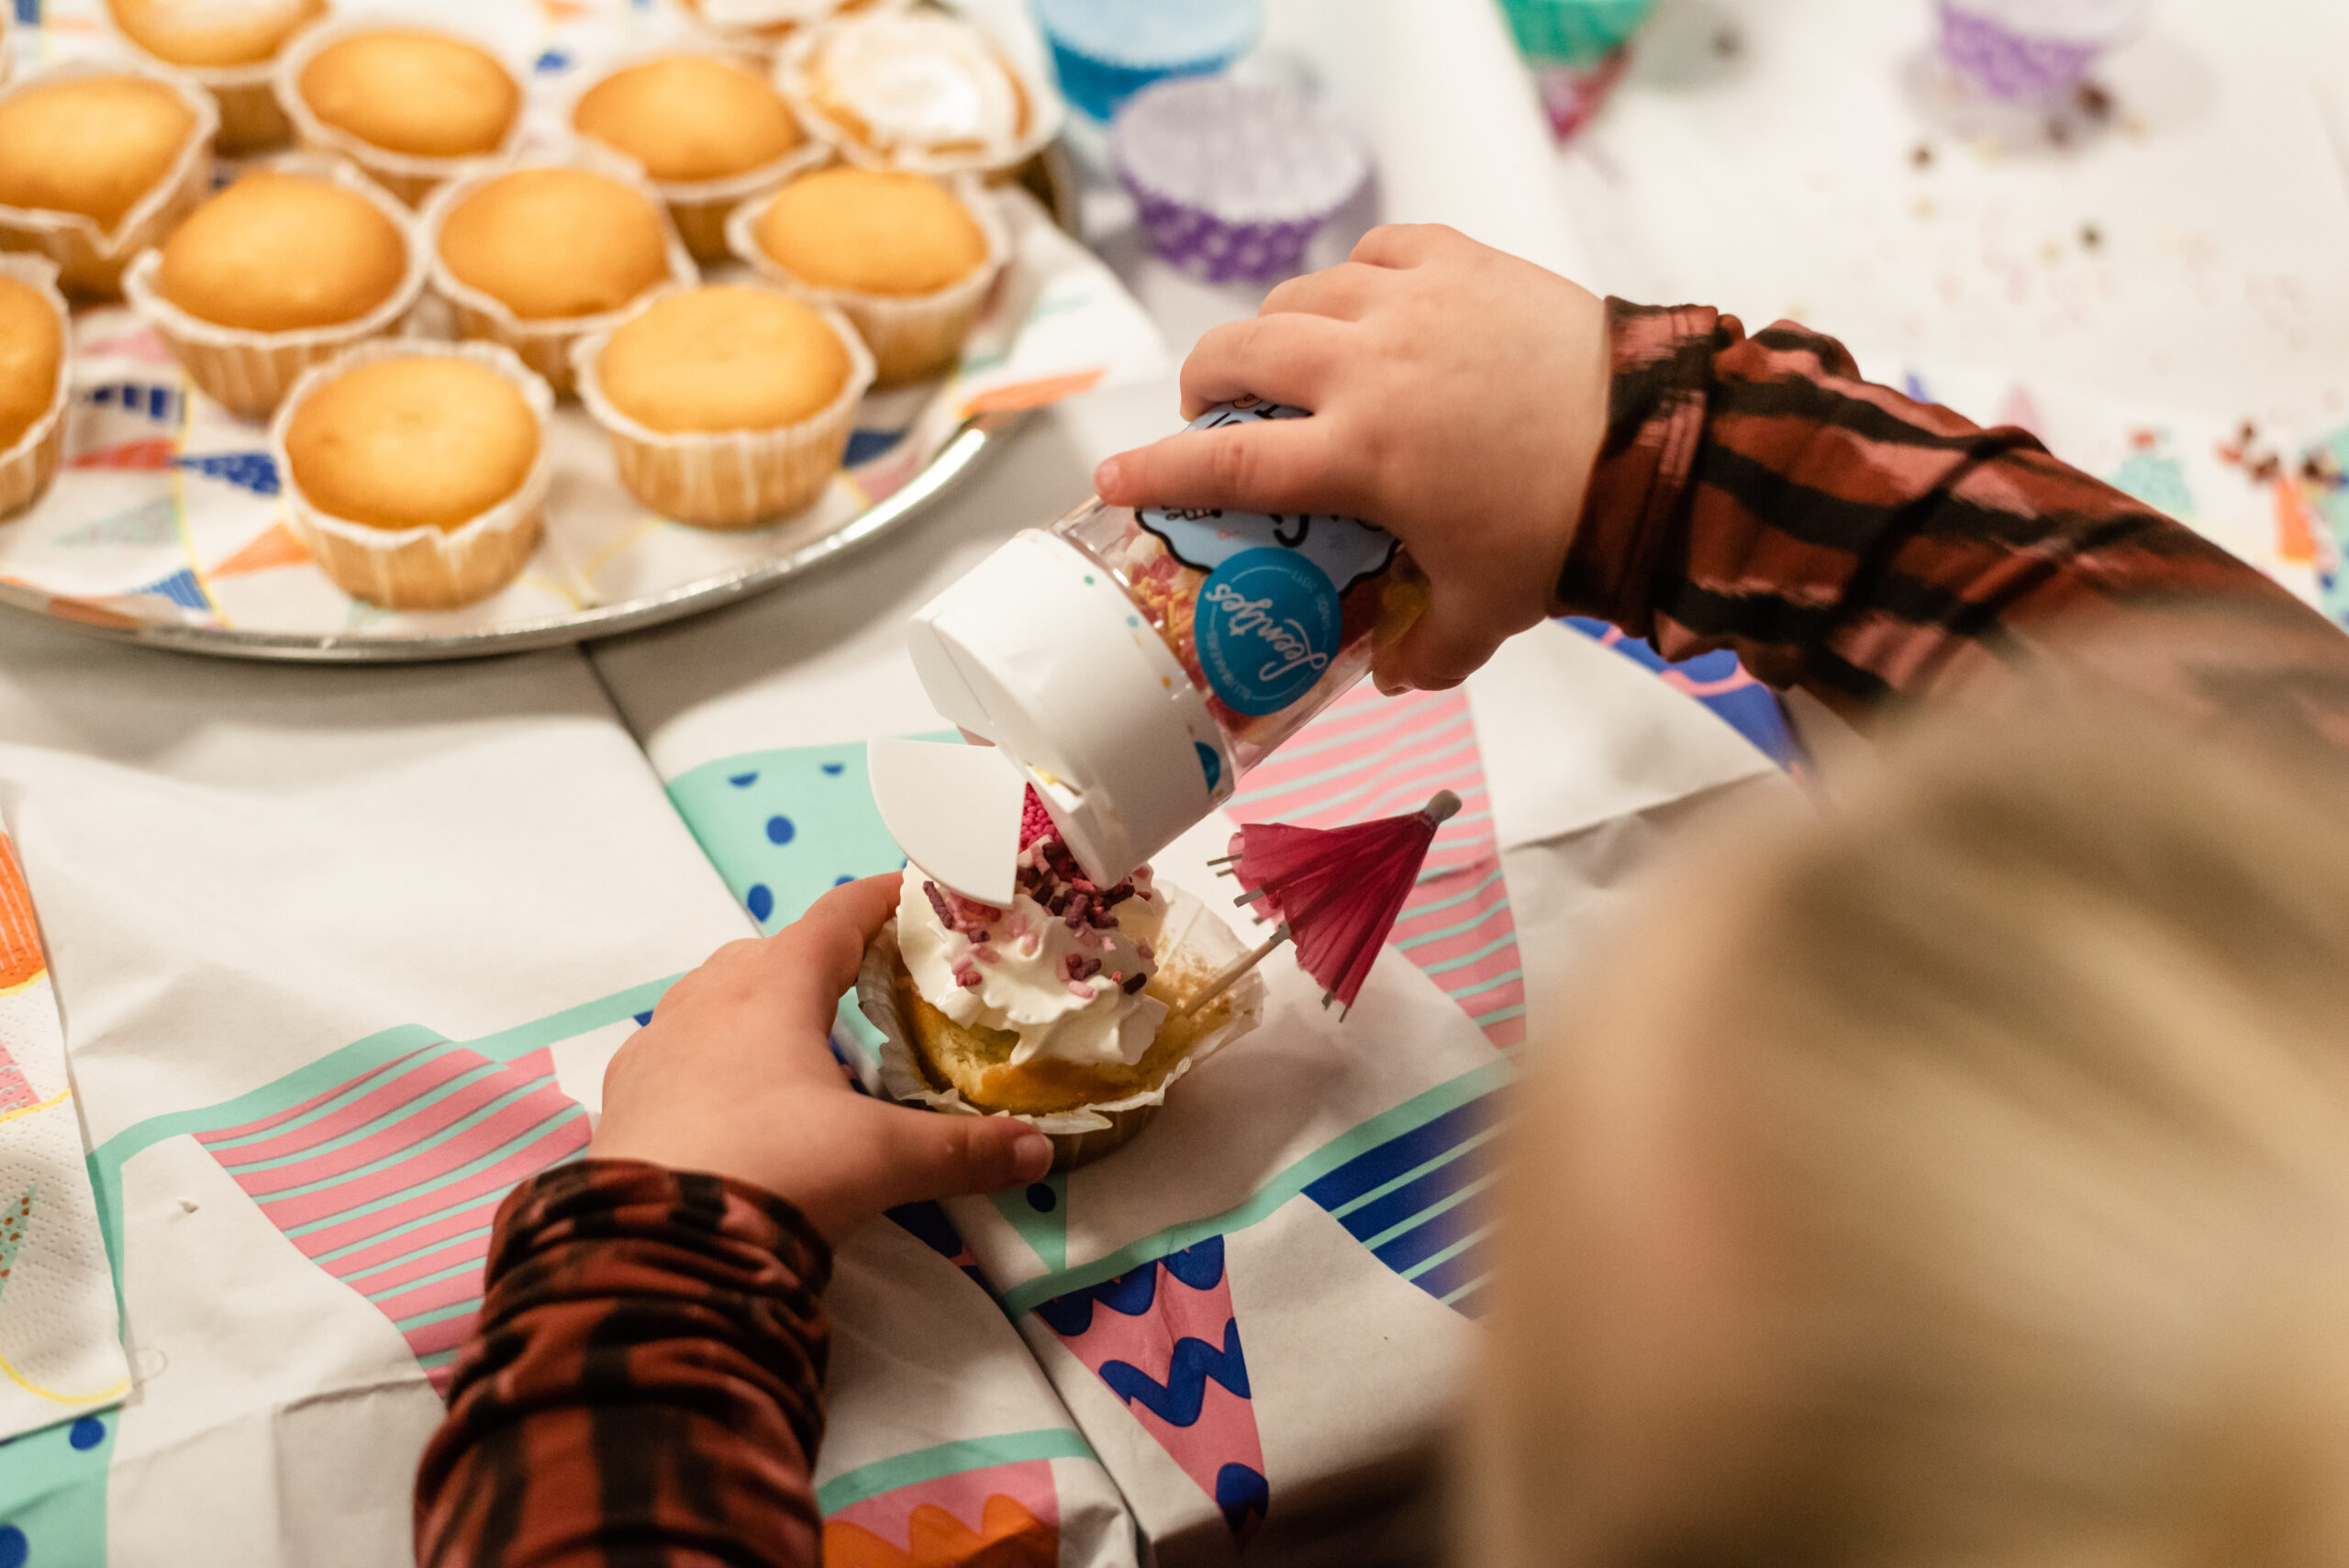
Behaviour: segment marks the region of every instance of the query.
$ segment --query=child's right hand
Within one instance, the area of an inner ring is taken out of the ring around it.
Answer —
[[[1375,673],[1382,690],[1453,687],[1486,661],[1504,639],[1546,617],[1605,428],[1610,362],[1605,306],[1561,276],[1437,226],[1385,226],[1366,235],[1345,264],[1289,281],[1271,292],[1259,317],[1209,331],[1184,364],[1185,417],[1247,393],[1312,410],[1314,417],[1177,434],[1100,463],[1095,484],[1105,501],[1290,513],[1339,513],[1364,517],[1397,536],[1431,580],[1431,606],[1411,632],[1383,654]]]

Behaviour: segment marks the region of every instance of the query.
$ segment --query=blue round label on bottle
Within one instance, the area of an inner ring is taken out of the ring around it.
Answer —
[[[1308,558],[1292,550],[1262,547],[1239,552],[1222,562],[1201,586],[1196,605],[1194,632],[1201,665],[1216,695],[1233,710],[1252,717],[1278,712],[1304,695],[1318,683],[1339,650],[1341,624],[1340,595],[1327,574]]]

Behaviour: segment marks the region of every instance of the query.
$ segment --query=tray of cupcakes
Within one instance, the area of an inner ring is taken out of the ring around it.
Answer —
[[[320,0],[106,0],[78,30],[68,0],[0,45],[0,605],[183,651],[339,662],[465,657],[569,641],[672,619],[761,590],[886,535],[953,484],[1024,412],[1072,393],[1162,370],[1165,352],[1145,313],[1057,220],[1074,203],[1055,141],[1062,110],[1031,49],[952,12],[885,0],[703,0],[671,14],[635,1],[328,14]]]

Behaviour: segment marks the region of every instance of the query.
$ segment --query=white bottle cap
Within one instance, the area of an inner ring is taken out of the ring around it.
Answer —
[[[915,615],[908,638],[915,668],[931,701],[948,720],[991,741],[1024,782],[1033,784],[1074,857],[1103,886],[1118,883],[1231,795],[1237,769],[1203,695],[1111,573],[1063,537],[1030,529],[1017,536]],[[999,843],[1002,793],[975,784],[973,760],[931,769],[935,752],[970,749],[910,744],[872,750],[874,792],[888,828],[910,861],[956,893],[998,905],[1008,901],[1017,841],[1017,802],[999,877],[976,873]]]

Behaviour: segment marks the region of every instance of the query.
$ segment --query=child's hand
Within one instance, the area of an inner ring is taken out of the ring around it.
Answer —
[[[1109,503],[1358,515],[1400,538],[1431,581],[1431,604],[1419,623],[1379,662],[1381,689],[1452,687],[1482,664],[1503,639],[1547,616],[1605,427],[1610,358],[1603,302],[1564,278],[1438,226],[1387,226],[1367,234],[1346,264],[1285,283],[1270,294],[1259,317],[1209,331],[1186,361],[1182,377],[1186,417],[1246,393],[1312,410],[1316,417],[1183,433],[1102,462],[1095,481]]]
[[[895,909],[900,879],[889,873],[836,888],[774,938],[730,942],[666,992],[651,1023],[625,1042],[607,1068],[601,1119],[589,1155],[641,1160],[746,1180],[790,1199],[827,1239],[836,1243],[859,1222],[886,1207],[920,1199],[986,1191],[1041,1178],[1050,1163],[1051,1145],[1026,1124],[1007,1118],[948,1116],[873,1099],[852,1089],[827,1044],[837,1002],[853,982],[866,946]]]

